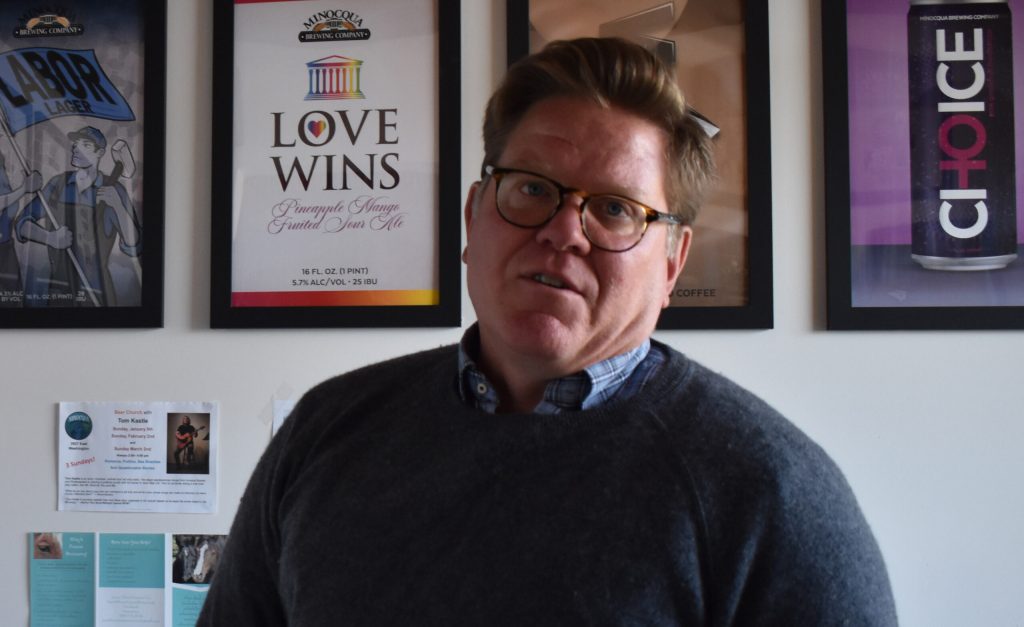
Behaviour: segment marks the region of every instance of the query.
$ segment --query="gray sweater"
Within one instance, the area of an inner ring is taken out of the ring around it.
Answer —
[[[763,401],[662,344],[655,344],[669,359],[638,396],[591,410],[553,415],[481,413],[461,403],[456,390],[456,347],[446,347],[375,365],[324,382],[306,394],[260,461],[244,495],[198,625],[788,625],[895,625],[895,609],[882,557],[844,477],[824,452]]]

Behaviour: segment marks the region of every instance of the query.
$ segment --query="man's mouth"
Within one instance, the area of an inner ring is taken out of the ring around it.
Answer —
[[[543,274],[536,274],[531,278],[535,281],[548,286],[561,289],[565,289],[566,285],[563,281],[551,276]]]

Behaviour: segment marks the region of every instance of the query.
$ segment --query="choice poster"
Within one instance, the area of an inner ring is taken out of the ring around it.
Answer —
[[[834,328],[948,328],[1021,326],[1020,306],[1024,306],[1024,262],[1019,253],[1024,239],[1024,213],[1018,208],[1024,188],[1017,171],[1024,158],[1023,50],[1020,37],[1024,30],[1024,2],[929,3],[883,0],[847,0],[845,6],[823,2],[825,65],[829,216],[829,325]],[[845,39],[845,50],[834,49]]]

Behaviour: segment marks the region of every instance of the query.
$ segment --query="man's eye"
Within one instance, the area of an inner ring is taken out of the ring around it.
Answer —
[[[606,199],[600,205],[600,212],[603,217],[617,219],[632,219],[635,212],[628,204],[615,199]]]
[[[523,195],[531,197],[543,197],[549,194],[548,186],[539,181],[525,181],[520,187],[520,191]]]

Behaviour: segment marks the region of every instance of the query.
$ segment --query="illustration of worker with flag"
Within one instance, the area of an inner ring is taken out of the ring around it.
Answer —
[[[135,258],[141,251],[141,229],[132,202],[123,185],[116,179],[123,170],[123,161],[116,161],[115,173],[105,174],[99,171],[99,163],[107,148],[106,137],[96,127],[86,126],[67,135],[71,143],[70,164],[74,169],[52,177],[37,198],[29,206],[18,223],[18,236],[50,247],[49,277],[44,278],[37,275],[38,266],[30,266],[27,270],[25,299],[27,306],[80,306],[89,305],[118,306],[118,293],[107,264],[116,242],[121,251]],[[126,145],[113,147],[121,159],[131,156]],[[44,225],[47,221],[58,226],[50,231]],[[121,294],[139,290],[120,289]]]
[[[107,8],[77,16],[17,16],[18,26],[0,41],[0,145],[9,157],[0,166],[0,306],[49,307],[113,307],[138,306],[141,300],[143,229],[131,181],[138,169],[131,146],[141,143],[141,127],[122,89],[134,97],[141,92],[141,64],[130,54],[119,54],[121,42],[130,41],[130,17]],[[98,52],[108,59],[119,81],[116,86],[98,57]],[[0,10],[0,25],[11,16]]]

